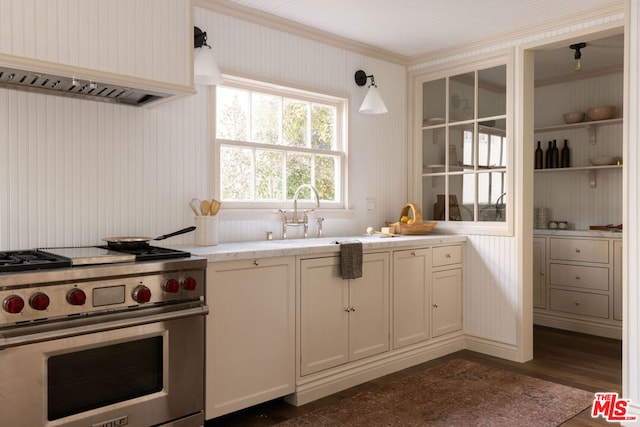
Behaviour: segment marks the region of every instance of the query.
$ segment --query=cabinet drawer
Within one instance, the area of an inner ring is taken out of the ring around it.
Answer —
[[[557,289],[550,289],[550,310],[601,318],[609,319],[609,305],[608,296],[604,295],[581,292],[561,290]]]
[[[609,263],[609,240],[580,239],[550,238],[550,258],[553,259],[588,262]]]
[[[458,264],[462,262],[462,250],[461,246],[457,245],[455,246],[451,246],[437,247],[433,248],[433,267],[444,266],[454,264]]]
[[[550,263],[550,285],[570,286],[588,289],[601,290],[605,291],[609,290],[609,269],[605,267],[593,267],[573,265]]]

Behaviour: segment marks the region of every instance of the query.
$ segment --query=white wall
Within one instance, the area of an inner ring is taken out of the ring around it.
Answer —
[[[387,220],[396,220],[406,200],[406,71],[405,67],[360,55],[338,48],[201,8],[195,8],[194,25],[206,31],[223,72],[292,85],[318,91],[327,91],[350,99],[349,164],[350,168],[349,207],[353,212],[347,215],[335,215],[325,212],[324,235],[342,235],[363,234],[369,225],[379,227]],[[225,241],[264,239],[265,231],[272,230],[275,236],[280,236],[280,221],[277,215],[263,215],[256,218],[222,213],[221,238]],[[360,68],[373,75],[389,112],[384,115],[363,115],[357,112],[367,89],[355,85],[354,74]],[[366,214],[366,198],[376,198],[376,213]]]
[[[103,237],[125,235],[157,236],[193,224],[193,216],[186,203],[193,197],[206,197],[214,192],[208,188],[211,160],[207,129],[209,95],[201,86],[198,94],[149,109],[143,109],[0,89],[0,250],[38,247],[98,244]],[[223,71],[294,84],[308,89],[325,90],[351,98],[350,133],[350,214],[335,218],[328,215],[323,229],[327,235],[363,233],[368,225],[380,226],[388,219],[395,219],[406,200],[406,135],[405,68],[209,11],[195,8],[194,24],[205,30]],[[264,239],[266,229],[277,231],[278,220],[223,215],[221,223],[221,241]],[[380,91],[390,112],[381,116],[366,116],[356,112],[366,90],[355,85],[353,74],[360,68],[375,75]],[[376,214],[366,214],[365,203],[368,197],[377,198]],[[193,234],[172,238],[169,243],[193,243]]]

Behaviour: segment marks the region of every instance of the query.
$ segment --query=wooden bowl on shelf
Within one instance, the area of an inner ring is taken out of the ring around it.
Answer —
[[[611,119],[616,117],[617,112],[617,108],[614,106],[598,106],[596,107],[592,107],[588,109],[586,113],[590,120],[595,121]]]

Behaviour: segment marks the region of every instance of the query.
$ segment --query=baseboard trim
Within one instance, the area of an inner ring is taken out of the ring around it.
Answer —
[[[622,338],[622,325],[608,324],[598,323],[577,319],[561,317],[539,313],[534,313],[533,318],[533,323],[537,325],[555,328],[593,335],[621,340]]]
[[[347,365],[300,378],[296,386],[296,392],[285,397],[285,401],[295,406],[299,406],[366,382],[451,353],[465,349],[465,342],[463,333],[443,340],[416,345],[393,351],[380,356],[374,356],[363,361],[354,362]]]
[[[517,346],[518,345],[505,343],[470,335],[465,336],[465,348],[475,352],[492,356],[512,361],[521,362]]]

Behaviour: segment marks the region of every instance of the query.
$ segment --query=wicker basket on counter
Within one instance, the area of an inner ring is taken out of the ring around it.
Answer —
[[[387,226],[394,227],[396,234],[407,235],[421,235],[429,233],[436,226],[437,222],[424,222],[423,219],[421,209],[414,204],[408,203],[403,208],[400,215],[400,221],[391,223],[387,222]],[[408,217],[414,220],[411,224],[402,221],[402,217]]]

